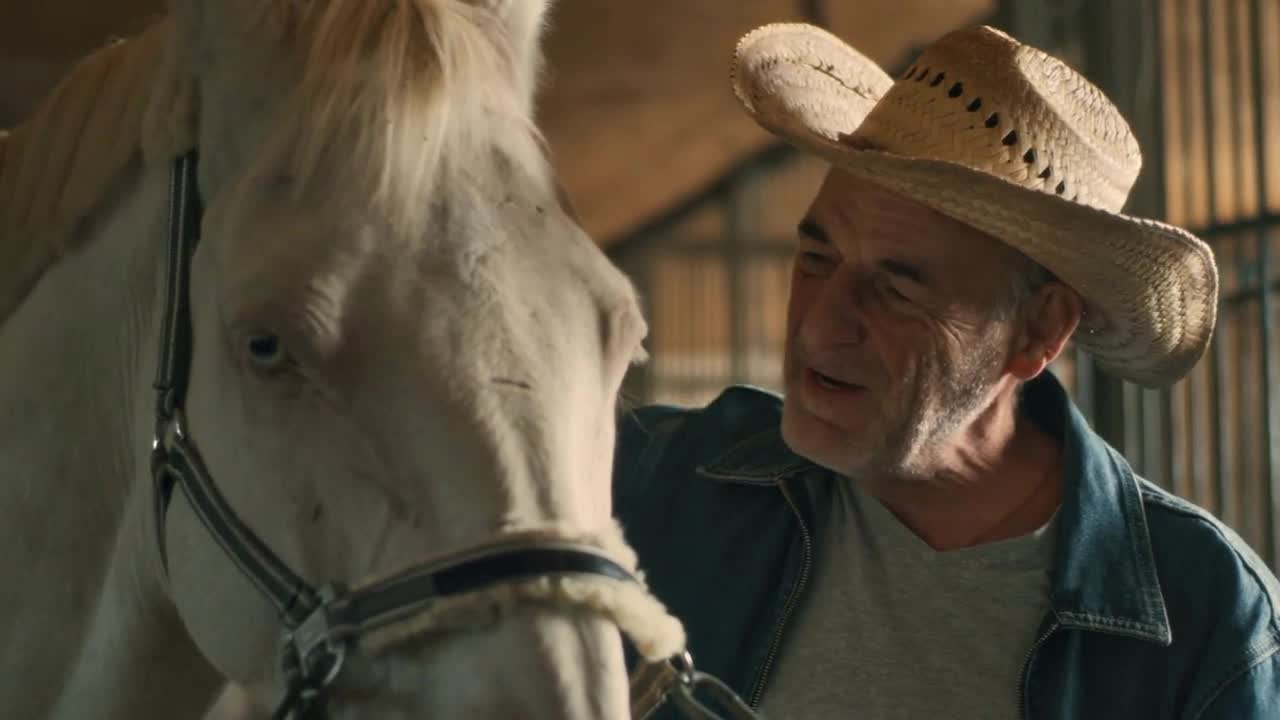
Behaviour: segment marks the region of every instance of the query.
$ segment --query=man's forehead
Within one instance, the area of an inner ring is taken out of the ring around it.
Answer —
[[[1014,258],[1014,251],[996,238],[944,214],[924,204],[834,168],[827,176],[804,221],[817,226],[829,242],[839,245],[855,242],[882,245],[884,250],[892,249],[896,255],[922,262],[954,262],[970,258],[992,262]]]
[[[819,209],[833,216],[831,220],[838,220],[850,226],[871,227],[885,221],[889,227],[896,227],[905,223],[922,228],[934,228],[941,230],[957,226],[967,227],[924,204],[852,174],[833,168],[827,175],[814,202],[815,209]]]

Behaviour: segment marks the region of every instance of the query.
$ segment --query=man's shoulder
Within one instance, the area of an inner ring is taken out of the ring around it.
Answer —
[[[688,427],[690,423],[715,425],[726,430],[733,430],[750,434],[777,426],[781,419],[782,397],[777,393],[754,386],[744,385],[730,385],[723,390],[705,406],[693,407],[664,404],[645,405],[625,410],[622,418],[624,423],[630,422],[650,432],[667,432]]]
[[[1247,635],[1246,643],[1258,643],[1251,649],[1256,652],[1273,652],[1280,647],[1280,584],[1265,562],[1235,531],[1206,510],[1139,477],[1142,502],[1160,582],[1170,615],[1176,642],[1179,628],[1173,615],[1198,616],[1200,620],[1210,619],[1214,627],[1205,631]]]
[[[620,416],[615,455],[615,483],[622,485],[639,482],[661,463],[678,463],[691,469],[715,464],[719,460],[763,437],[771,438],[780,448],[779,433],[783,402],[780,395],[757,387],[736,385],[728,387],[704,407],[691,407],[657,404],[628,409]]]

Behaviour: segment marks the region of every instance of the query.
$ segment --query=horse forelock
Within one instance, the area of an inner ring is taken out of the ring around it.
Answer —
[[[537,58],[520,57],[501,19],[486,8],[458,0],[398,0],[374,3],[354,0],[303,3],[263,0],[257,26],[272,41],[286,44],[297,54],[303,77],[282,105],[275,143],[283,148],[285,168],[272,168],[289,176],[294,193],[304,193],[318,182],[328,182],[335,167],[341,170],[345,188],[367,188],[374,208],[383,219],[420,231],[430,211],[429,194],[441,179],[445,157],[452,159],[448,166],[475,168],[471,160],[498,136],[510,143],[504,154],[533,169],[545,163],[540,137],[526,103],[532,89],[518,86],[531,74],[519,71],[522,63],[537,63]]]
[[[339,155],[347,186],[369,188],[374,209],[386,220],[421,229],[432,204],[426,202],[445,156],[458,157],[457,168],[472,166],[466,159],[495,137],[494,122],[506,127],[507,154],[531,169],[546,165],[541,141],[526,101],[532,89],[518,86],[534,75],[517,71],[521,63],[538,63],[538,58],[519,57],[503,23],[489,9],[459,0],[394,0],[373,3],[360,0],[260,0],[254,22],[267,41],[284,43],[297,54],[303,80],[286,97],[282,116],[294,120],[280,135],[288,147],[286,171],[296,192],[304,192],[323,176],[322,163]],[[76,64],[22,125],[0,133],[0,322],[10,314],[47,270],[74,248],[79,224],[94,211],[132,162],[162,163],[195,144],[199,110],[194,79],[188,74],[200,70],[176,59],[173,22],[166,18],[132,39],[113,41]],[[526,137],[509,138],[513,127]]]

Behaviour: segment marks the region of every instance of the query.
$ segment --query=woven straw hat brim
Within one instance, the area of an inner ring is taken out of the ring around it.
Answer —
[[[1116,376],[1147,387],[1164,387],[1186,375],[1205,353],[1216,322],[1218,289],[1217,271],[1212,250],[1192,233],[1170,224],[1094,208],[952,162],[904,156],[856,147],[811,128],[787,108],[802,105],[782,97],[748,102],[740,87],[745,81],[783,93],[798,83],[762,83],[759,78],[735,78],[735,90],[748,112],[762,127],[803,150],[808,150],[841,169],[929,207],[1005,242],[1047,268],[1082,297],[1086,314],[1074,338],[1076,345],[1093,355],[1100,367]],[[859,123],[869,110],[863,101],[848,113]],[[819,30],[822,44],[829,47],[829,34]],[[790,35],[799,32],[795,26],[787,27]]]

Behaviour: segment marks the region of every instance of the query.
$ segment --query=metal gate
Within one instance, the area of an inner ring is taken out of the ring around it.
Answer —
[[[1128,118],[1144,149],[1145,166],[1127,209],[1193,228],[1214,247],[1222,280],[1217,332],[1206,358],[1186,380],[1164,391],[1146,390],[1106,375],[1072,349],[1054,367],[1096,429],[1128,458],[1140,474],[1215,512],[1276,568],[1280,555],[1280,417],[1274,296],[1280,280],[1280,0],[1017,0],[1006,2],[990,23],[1064,58],[1105,90]],[[772,147],[750,158],[717,183],[619,243],[611,253],[638,285],[651,325],[651,362],[629,375],[625,391],[636,402],[704,403],[728,383],[748,383],[778,390],[793,227],[820,180],[823,166],[786,148]]]
[[[1280,552],[1276,521],[1280,506],[1280,415],[1276,353],[1280,349],[1274,323],[1274,291],[1280,284],[1280,265],[1273,260],[1280,251],[1280,153],[1280,3],[1276,0],[1161,0],[1052,2],[1019,0],[1002,11],[1002,19],[1013,34],[1058,51],[1074,61],[1115,100],[1131,123],[1145,152],[1146,166],[1128,209],[1191,228],[1212,245],[1222,277],[1217,330],[1208,354],[1187,379],[1165,391],[1148,391],[1093,371],[1083,356],[1079,366],[1091,376],[1090,397],[1080,398],[1091,409],[1095,426],[1144,476],[1211,510],[1238,531],[1275,569]]]
[[[795,222],[821,178],[822,165],[781,146],[769,148],[744,162],[720,182],[612,249],[612,255],[637,285],[650,327],[650,362],[633,370],[623,391],[634,400],[692,405],[703,404],[730,383],[749,384],[780,391],[782,349]]]

